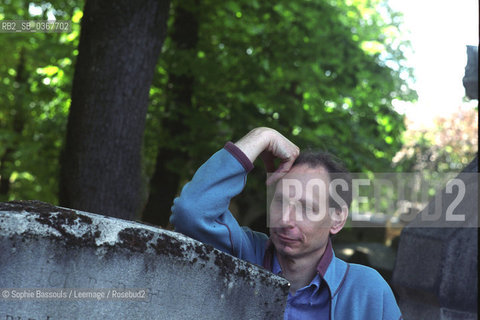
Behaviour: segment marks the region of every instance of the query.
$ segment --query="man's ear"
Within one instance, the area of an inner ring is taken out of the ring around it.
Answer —
[[[342,209],[336,209],[332,212],[331,217],[332,224],[330,228],[330,234],[337,234],[344,226],[346,222],[348,215],[348,207],[346,206],[342,206]]]

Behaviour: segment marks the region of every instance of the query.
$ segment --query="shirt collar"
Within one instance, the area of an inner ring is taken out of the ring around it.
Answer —
[[[324,277],[327,270],[332,261],[333,257],[333,252],[331,240],[329,237],[328,242],[325,251],[320,260],[317,266],[317,272],[323,277]]]
[[[273,255],[272,264],[272,271],[273,273],[281,276],[282,274],[282,270],[278,260],[275,254]],[[310,283],[309,286],[313,286],[312,285],[315,287],[312,293],[315,294],[317,293],[320,286],[322,280],[319,274],[316,274],[315,276]]]
[[[331,241],[329,237],[325,251],[320,260],[317,266],[317,274],[311,282],[310,285],[314,285],[316,287],[314,293],[317,292],[320,287],[321,281],[324,277],[327,270],[332,261],[333,257],[333,251]],[[264,256],[263,265],[266,269],[271,270],[275,274],[281,274],[281,267],[275,254],[275,249],[272,241],[269,239],[266,245],[266,251]]]
[[[263,267],[267,269],[272,271],[273,273],[278,274],[281,270],[280,266],[275,256],[275,249],[272,241],[269,239],[266,245],[266,250],[263,261]],[[317,271],[320,276],[324,277],[327,270],[333,258],[333,251],[331,241],[329,237],[325,251],[320,260],[317,266]],[[273,263],[276,262],[276,265]]]

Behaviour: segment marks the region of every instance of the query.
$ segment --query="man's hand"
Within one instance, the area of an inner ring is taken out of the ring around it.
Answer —
[[[255,128],[237,142],[235,144],[249,159],[253,163],[256,158],[260,156],[266,167],[268,173],[272,173],[266,181],[267,185],[274,183],[288,172],[299,154],[299,148],[294,144],[274,129],[263,127]],[[281,159],[278,167],[275,170],[274,161],[275,158]]]

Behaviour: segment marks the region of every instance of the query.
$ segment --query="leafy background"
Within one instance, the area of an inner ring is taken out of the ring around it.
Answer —
[[[156,187],[152,177],[156,171],[173,174],[175,181],[169,187],[174,195],[201,164],[227,141],[237,139],[256,126],[268,126],[277,129],[301,147],[312,147],[327,150],[341,158],[352,172],[435,170],[458,170],[471,160],[476,151],[475,132],[468,132],[472,145],[459,144],[456,136],[465,134],[466,130],[454,131],[463,125],[439,120],[437,132],[405,132],[405,118],[393,109],[391,100],[416,101],[416,93],[408,87],[406,79],[412,79],[412,70],[405,67],[402,49],[410,45],[399,37],[398,27],[402,20],[401,14],[392,11],[385,0],[277,1],[273,4],[262,1],[185,0],[172,2],[167,35],[152,83],[143,148],[143,199],[146,209],[149,196]],[[19,0],[6,0],[0,7],[0,19],[47,19],[53,15],[58,20],[72,20],[71,33],[21,33],[0,35],[0,119],[0,200],[35,199],[58,204],[59,156],[64,144],[84,1],[65,1],[32,2]],[[251,175],[248,188],[232,205],[234,212],[242,211],[245,224],[253,223],[257,213],[265,209],[255,205],[264,199],[264,173],[260,162]],[[141,209],[135,213],[138,219],[165,226],[170,212],[161,212],[162,219],[153,218]],[[438,136],[453,137],[439,141]],[[159,163],[160,155],[168,154]],[[446,126],[452,129],[444,135]]]

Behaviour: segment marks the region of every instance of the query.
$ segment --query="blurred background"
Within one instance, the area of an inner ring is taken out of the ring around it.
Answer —
[[[467,97],[462,82],[467,62],[466,45],[478,46],[478,2],[473,0],[449,1],[352,0],[284,1],[269,2],[253,0],[162,1],[159,10],[146,10],[154,1],[104,1],[102,5],[92,1],[40,1],[4,0],[0,6],[0,20],[65,20],[73,22],[70,33],[0,33],[0,201],[36,199],[58,205],[167,227],[173,199],[202,163],[229,140],[235,141],[257,126],[274,127],[302,148],[311,147],[329,151],[341,159],[352,172],[459,172],[473,159],[478,149],[478,100]],[[347,228],[337,238],[338,254],[343,258],[375,266],[388,278],[393,267],[395,238],[401,231],[387,231],[383,225],[366,229]],[[232,202],[231,208],[241,224],[265,231],[265,173],[262,164],[258,162],[243,193]]]

